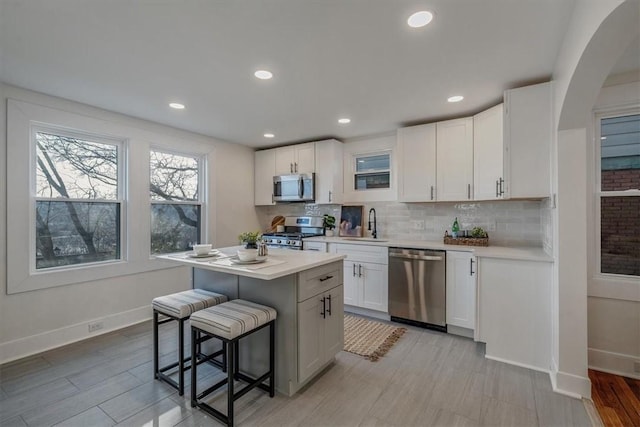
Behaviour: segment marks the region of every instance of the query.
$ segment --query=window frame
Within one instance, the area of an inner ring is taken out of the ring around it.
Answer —
[[[78,270],[99,266],[119,264],[128,260],[127,227],[128,221],[126,215],[126,172],[127,168],[125,151],[127,140],[80,130],[74,130],[47,123],[32,122],[29,129],[30,158],[29,167],[31,179],[30,184],[30,205],[29,216],[30,220],[29,237],[29,271],[31,275],[40,275],[58,271],[59,272]],[[120,246],[119,251],[120,255],[119,259],[91,262],[40,269],[36,269],[36,206],[38,201],[66,201],[86,203],[107,203],[119,205],[119,242]],[[37,181],[36,177],[37,165],[36,135],[38,132],[47,133],[104,144],[117,146],[117,184],[116,199],[85,199],[56,197],[52,198],[36,196]]]
[[[613,273],[603,273],[602,270],[601,225],[601,209],[602,199],[608,197],[640,197],[640,190],[602,191],[601,188],[602,178],[601,155],[602,151],[601,138],[601,123],[603,119],[640,114],[640,105],[631,105],[627,106],[596,110],[594,114],[594,155],[595,179],[593,192],[594,196],[594,207],[595,211],[594,215],[595,237],[594,248],[595,246],[595,267],[594,276],[598,279],[614,279],[620,281],[628,281],[633,283],[637,282],[640,276],[636,276]]]
[[[161,204],[165,205],[178,204],[191,206],[195,205],[199,206],[200,212],[200,219],[197,239],[199,244],[207,234],[208,214],[206,193],[207,195],[207,172],[208,156],[205,154],[181,150],[175,150],[159,145],[151,145],[148,152],[149,180],[149,188],[151,183],[150,177],[152,172],[151,167],[151,152],[156,151],[161,153],[193,158],[197,160],[198,168],[198,196],[197,200],[191,201],[160,201],[151,199],[150,190],[148,195],[149,199],[149,205],[148,213],[150,219],[152,211],[151,209],[154,204]],[[154,254],[151,250],[151,221],[149,226],[149,237],[147,249],[150,257],[152,259],[159,255],[168,254],[172,252]]]

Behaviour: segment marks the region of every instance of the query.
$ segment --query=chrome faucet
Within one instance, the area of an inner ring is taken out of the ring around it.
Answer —
[[[368,226],[368,230],[373,232],[371,232],[371,234],[372,238],[376,239],[377,237],[377,231],[376,216],[376,212],[374,208],[369,209]],[[373,229],[372,231],[371,215],[373,212]]]

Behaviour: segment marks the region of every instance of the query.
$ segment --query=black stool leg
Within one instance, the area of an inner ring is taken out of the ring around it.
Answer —
[[[270,323],[270,351],[269,349],[270,355],[269,354],[270,362],[270,382],[269,393],[270,397],[274,397],[275,391],[275,331],[275,324],[273,320]]]
[[[234,343],[227,343],[227,351],[228,353],[227,360],[229,364],[228,369],[228,391],[227,426],[233,426],[234,420],[234,373],[236,369],[234,365],[235,363],[235,347]]]
[[[234,350],[234,358],[235,356],[234,365],[234,378],[238,380],[239,366],[239,340],[236,340],[233,345],[234,345],[235,349]]]
[[[158,379],[159,365],[159,354],[158,331],[158,317],[159,317],[158,313],[155,309],[153,312],[153,330],[154,362],[154,379]]]
[[[196,407],[197,386],[196,369],[197,371],[196,354],[196,337],[200,338],[200,332],[198,331],[196,336],[196,332],[193,327],[191,330],[191,407]]]
[[[184,393],[184,362],[184,319],[179,319],[178,322],[179,332],[178,330],[179,342],[178,359],[179,369],[178,374],[179,376],[178,381],[179,385],[178,390],[181,397]]]
[[[222,344],[222,352],[223,350],[222,357],[222,371],[225,373],[227,373],[227,343],[223,341]]]

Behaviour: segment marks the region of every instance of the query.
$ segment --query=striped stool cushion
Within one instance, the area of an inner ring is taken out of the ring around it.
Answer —
[[[191,326],[212,334],[218,336],[229,339],[233,339],[243,334],[259,327],[275,319],[277,315],[276,310],[270,307],[239,299],[237,299],[193,313],[190,319]]]
[[[200,310],[223,303],[228,300],[227,296],[200,289],[194,289],[155,298],[152,303],[154,309],[164,314],[181,319],[188,317],[193,313]]]

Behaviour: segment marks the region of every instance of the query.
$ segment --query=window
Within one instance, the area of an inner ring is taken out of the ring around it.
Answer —
[[[354,190],[390,189],[390,153],[376,154],[354,156],[355,163]]]
[[[34,128],[32,133],[34,140],[36,157],[35,180],[35,237],[36,241],[35,262],[36,270],[117,260],[121,258],[121,237],[122,193],[119,176],[120,144],[87,135],[81,135],[44,128]]]
[[[599,184],[597,189],[599,230],[599,264],[601,273],[634,276],[640,276],[640,114],[636,111],[598,117],[599,129]]]
[[[200,243],[202,216],[201,160],[195,157],[152,150],[150,154],[150,187],[151,209],[151,254],[158,254],[188,250],[195,243]]]

